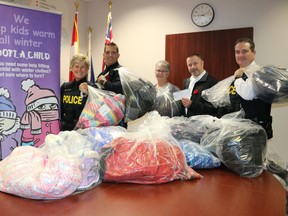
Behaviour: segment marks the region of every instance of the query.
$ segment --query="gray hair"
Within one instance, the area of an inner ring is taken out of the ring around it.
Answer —
[[[158,61],[155,65],[155,67],[159,66],[163,66],[167,69],[165,70],[169,72],[170,70],[170,63],[164,60],[162,60]]]

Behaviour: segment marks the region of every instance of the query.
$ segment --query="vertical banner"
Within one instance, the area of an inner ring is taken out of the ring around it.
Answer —
[[[61,14],[59,13],[33,9],[4,3],[0,3],[0,12],[1,16],[6,18],[0,19],[0,159],[7,157],[16,146],[26,145],[38,147],[43,143],[47,134],[58,134],[60,130],[60,109],[59,105],[60,91],[60,48],[61,26]]]

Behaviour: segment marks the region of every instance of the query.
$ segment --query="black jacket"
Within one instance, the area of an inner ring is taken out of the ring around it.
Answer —
[[[123,91],[121,82],[118,70],[121,66],[118,62],[115,63],[105,68],[105,70],[101,72],[98,76],[104,75],[107,81],[105,83],[103,87],[104,87],[104,90],[111,91],[117,93],[123,94]]]
[[[77,81],[74,80],[70,82],[66,82],[61,85],[61,131],[68,130],[73,130],[85,105],[87,98],[87,97],[82,98],[80,94],[79,85],[84,82],[85,82],[89,83],[87,84],[91,86],[96,86],[87,80],[87,78],[84,78],[84,79]]]
[[[187,111],[187,115],[186,116],[188,117],[196,115],[203,115],[205,114],[215,116],[217,115],[217,109],[209,102],[204,99],[203,99],[201,95],[203,90],[210,88],[216,84],[217,80],[206,72],[204,76],[199,80],[195,83],[190,99],[191,101],[192,99],[192,103],[190,106]],[[184,80],[184,89],[188,89],[189,88],[190,78],[188,78]]]

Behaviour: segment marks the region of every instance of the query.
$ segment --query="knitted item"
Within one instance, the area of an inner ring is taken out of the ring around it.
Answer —
[[[156,140],[152,143],[151,140],[143,140],[141,141],[129,139],[122,137],[120,137],[115,139],[109,144],[102,148],[102,155],[100,161],[100,174],[105,181],[126,182],[144,184],[158,184],[172,181],[178,179],[186,180],[191,179],[200,178],[202,177],[186,164],[185,157],[179,146],[177,146],[162,140]]]
[[[118,125],[121,120],[122,120],[124,116],[125,104],[125,98],[122,94],[118,94],[113,96],[107,95],[103,98],[95,98],[92,100],[87,100],[86,104],[82,112],[76,125],[76,128],[83,128],[81,129],[92,127],[109,126]]]
[[[0,162],[0,191],[31,199],[57,199],[65,197],[73,193],[81,183],[82,179],[82,173],[79,167],[79,163],[74,160],[68,160],[62,157],[54,157],[50,159],[37,148],[29,146],[19,146],[10,155]]]

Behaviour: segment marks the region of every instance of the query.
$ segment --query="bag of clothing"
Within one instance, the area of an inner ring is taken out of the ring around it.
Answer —
[[[130,139],[124,137],[120,137],[115,139],[109,144],[103,147],[100,162],[101,169],[100,174],[104,181],[119,182],[126,182],[144,184],[158,184],[168,182],[179,179],[185,180],[199,178],[202,177],[186,165],[185,157],[179,146],[173,145],[171,143],[164,140],[155,140],[153,141],[148,139],[144,140]]]
[[[201,140],[200,145],[202,146],[210,152],[215,154],[221,161],[225,166],[241,176],[248,177],[257,177],[262,173],[264,166],[265,157],[267,149],[267,136],[265,131],[263,127],[257,124],[250,120],[246,119],[226,118],[228,119],[219,119],[219,121],[215,121],[215,126],[206,131]]]
[[[152,107],[154,106],[156,95],[156,90],[154,85],[148,81],[145,81],[141,78],[137,76],[137,75],[130,72],[125,68],[120,66],[119,70],[119,74],[124,94],[126,98],[126,102],[125,121],[127,122],[141,117],[145,114],[150,111],[152,111]]]
[[[189,166],[195,169],[203,169],[216,168],[221,166],[221,162],[220,159],[215,156],[210,152],[203,147],[196,143],[189,140],[181,139],[183,140],[179,140],[179,143],[185,155],[187,163]]]
[[[82,129],[78,129],[77,132],[87,139],[91,143],[93,152],[94,151],[97,151],[100,155],[101,149],[102,147],[109,143],[115,138],[122,136],[123,133],[127,131],[126,130],[124,127],[118,126],[108,126],[106,127],[94,127]]]
[[[253,73],[252,78],[252,82],[253,82],[257,97],[267,103],[284,103],[288,102],[288,69],[274,66],[270,65],[272,66],[265,66]]]
[[[91,127],[110,126],[114,125],[118,125],[124,116],[125,110],[125,97],[121,94],[116,94],[112,92],[99,89],[88,86],[88,97],[84,108],[82,111],[78,121],[75,128],[80,128],[82,129]]]
[[[202,91],[202,97],[207,101],[211,103],[215,108],[219,107],[223,107],[228,106],[231,104],[229,94],[229,88],[232,82],[233,82],[235,78],[234,76],[230,76],[220,81],[216,84],[210,88]]]
[[[169,120],[169,124],[171,127],[171,133],[174,138],[179,141],[179,140],[184,139],[199,143],[203,135],[209,127],[210,124],[213,124],[215,117],[208,115],[195,115],[197,116],[192,116],[188,118],[186,117],[174,117]]]
[[[168,182],[179,179],[186,180],[198,178],[202,177],[186,164],[185,156],[178,143],[170,134],[170,127],[167,123],[167,118],[163,118],[155,111],[139,126],[137,131],[133,132],[127,132],[121,137],[111,140],[113,141],[102,148],[100,163],[100,174],[103,180],[115,182],[126,182],[144,184],[158,184]]]
[[[170,83],[167,83],[166,85],[162,87],[157,89],[157,91],[155,103],[153,109],[154,110],[158,111],[158,113],[162,116],[170,116],[168,117],[180,116],[183,114],[184,110],[182,106],[182,104],[180,100],[179,101],[175,101],[173,97],[173,92],[179,91],[179,88],[175,86]]]
[[[0,163],[0,191],[30,199],[45,200],[63,198],[73,193],[81,183],[83,179],[78,160],[64,158],[60,156],[50,158],[38,148],[30,146],[19,146],[13,150],[11,154],[2,161]]]

